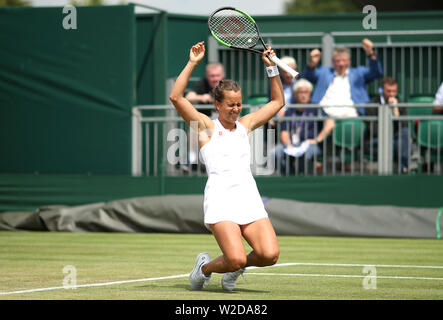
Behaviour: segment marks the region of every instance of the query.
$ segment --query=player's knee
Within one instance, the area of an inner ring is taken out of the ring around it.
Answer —
[[[227,257],[226,261],[229,266],[230,270],[230,272],[233,272],[245,267],[247,260],[247,259],[245,255],[237,255],[235,256]]]
[[[278,248],[274,248],[276,249],[264,251],[260,256],[261,261],[263,266],[268,266],[273,265],[277,262],[279,257],[279,253],[280,253]]]

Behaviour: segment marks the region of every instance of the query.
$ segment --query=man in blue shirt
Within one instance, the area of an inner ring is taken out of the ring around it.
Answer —
[[[354,105],[363,104],[368,103],[370,99],[366,89],[366,84],[373,80],[382,76],[383,72],[381,64],[375,55],[373,43],[367,39],[362,40],[362,47],[368,57],[368,63],[369,67],[361,66],[354,68],[350,66],[350,53],[348,49],[343,47],[335,47],[333,54],[333,68],[324,66],[318,66],[321,58],[321,52],[317,49],[312,50],[310,54],[310,62],[303,70],[302,77],[307,79],[315,85],[315,89],[312,95],[311,103],[327,106],[339,106],[337,107],[328,107],[324,108],[325,112],[330,116],[339,118],[354,117],[358,115]],[[359,108],[359,113],[364,115],[364,108]]]

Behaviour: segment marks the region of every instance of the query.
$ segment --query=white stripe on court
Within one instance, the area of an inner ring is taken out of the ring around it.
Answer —
[[[153,278],[147,278],[131,280],[118,281],[102,283],[88,284],[71,286],[67,287],[62,286],[43,288],[32,289],[7,292],[0,292],[0,295],[5,295],[25,293],[29,293],[42,291],[46,291],[62,289],[72,289],[88,287],[106,286],[111,285],[124,284],[128,283],[141,282],[161,280],[180,278],[189,276],[189,274],[180,274],[182,275],[177,275],[161,277]]]
[[[277,264],[267,267],[274,267],[297,266],[328,266],[351,267],[358,267],[373,266],[379,268],[412,268],[433,269],[443,269],[443,266],[436,266],[414,265],[387,265],[369,264],[371,263],[363,264],[343,264],[323,263],[280,263],[282,264]],[[265,268],[263,267],[247,267],[246,270],[261,268]]]
[[[435,269],[443,269],[443,266],[434,266],[412,265],[387,265],[365,264],[343,264],[321,263],[283,263],[265,267],[248,267],[247,270],[268,268],[273,267],[300,266],[332,266],[355,267],[373,266],[379,268],[412,268]],[[148,278],[129,280],[109,282],[71,286],[68,289],[104,286],[141,282],[172,279],[186,277],[190,274],[179,274],[181,275],[176,275],[152,278]],[[68,288],[61,286],[56,287],[40,288],[6,292],[0,292],[0,295],[6,295],[26,293],[55,290],[64,289]],[[259,273],[248,273],[246,274],[257,275],[276,275],[299,276],[312,276],[335,277],[366,277],[359,275],[334,275],[320,274],[316,275],[302,274],[291,274],[277,273],[273,274]],[[443,280],[443,278],[407,277],[397,277],[377,276],[377,278],[409,279],[434,280]]]
[[[401,279],[424,280],[443,280],[443,278],[423,277],[416,277],[394,276],[383,276],[353,275],[341,275],[319,274],[303,274],[281,273],[251,273],[249,272],[245,274],[247,275],[251,275],[272,276],[288,276],[311,277],[331,277],[354,278],[366,278],[388,279]]]

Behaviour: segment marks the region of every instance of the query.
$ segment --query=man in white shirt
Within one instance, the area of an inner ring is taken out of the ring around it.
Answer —
[[[358,115],[355,105],[369,103],[369,96],[366,90],[366,84],[374,79],[382,76],[382,69],[380,61],[376,57],[373,47],[373,43],[368,39],[362,39],[362,47],[368,57],[368,61],[369,67],[361,66],[354,68],[350,67],[350,54],[349,49],[342,47],[335,47],[333,54],[333,69],[325,66],[318,67],[321,57],[321,52],[317,49],[312,50],[310,54],[310,62],[303,71],[302,76],[315,84],[315,89],[311,101],[325,106],[331,106],[323,109],[330,116],[339,118],[350,117],[354,117]],[[363,107],[359,112],[364,114]]]
[[[334,73],[334,78],[333,80],[319,104],[325,106],[333,106],[323,109],[328,115],[336,117],[355,117],[358,115],[351,98],[351,93],[349,79],[349,63],[350,57],[346,50],[340,51],[337,48],[333,60],[336,65],[338,60],[342,64],[348,66],[341,68],[338,70],[345,69],[341,75],[337,69]]]

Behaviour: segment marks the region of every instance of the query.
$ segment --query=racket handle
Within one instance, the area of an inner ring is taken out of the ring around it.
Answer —
[[[277,56],[276,56],[269,57],[271,61],[272,61],[282,69],[288,73],[294,78],[298,76],[299,74],[299,73],[280,60]]]

